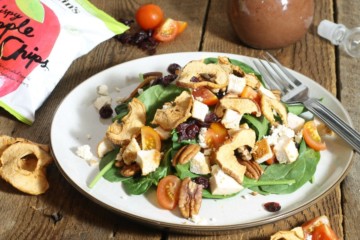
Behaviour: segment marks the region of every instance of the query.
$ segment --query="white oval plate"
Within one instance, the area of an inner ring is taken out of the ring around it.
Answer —
[[[157,206],[155,190],[140,196],[130,196],[125,193],[120,183],[110,183],[102,178],[93,189],[88,189],[88,184],[98,172],[98,166],[91,166],[84,160],[78,157],[75,153],[78,147],[86,144],[90,145],[95,156],[98,142],[102,139],[110,122],[101,120],[98,113],[94,108],[93,103],[97,96],[96,88],[102,84],[108,85],[113,99],[120,97],[126,97],[137,84],[139,73],[158,71],[165,72],[170,63],[177,63],[183,66],[190,61],[210,57],[227,56],[244,62],[252,66],[252,58],[237,55],[222,53],[190,52],[152,56],[120,64],[97,74],[85,81],[68,94],[55,113],[51,128],[51,140],[52,150],[58,167],[66,179],[80,192],[102,206],[141,222],[151,224],[157,227],[192,231],[231,230],[257,226],[279,220],[296,213],[311,205],[344,178],[351,164],[353,151],[342,140],[337,137],[326,139],[328,150],[321,152],[321,158],[312,184],[308,183],[294,193],[286,195],[253,196],[248,194],[244,197],[240,195],[231,198],[220,200],[203,200],[199,215],[201,221],[193,222],[182,218],[179,212],[163,210]],[[339,117],[351,124],[350,117],[339,101],[326,90],[314,81],[296,72],[292,71],[299,79],[309,86],[310,94],[319,98],[323,98],[323,103],[336,113]],[[279,212],[273,213],[264,210],[263,204],[272,201],[279,202],[282,208]]]

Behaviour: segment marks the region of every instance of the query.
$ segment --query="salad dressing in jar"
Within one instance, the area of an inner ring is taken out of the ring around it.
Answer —
[[[234,30],[241,42],[251,47],[261,49],[271,49],[285,47],[301,39],[306,33],[313,20],[314,6],[314,0],[228,0],[228,12],[229,18]]]

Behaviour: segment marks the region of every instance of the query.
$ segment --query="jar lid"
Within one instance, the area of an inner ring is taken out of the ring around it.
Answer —
[[[328,20],[322,20],[319,25],[317,31],[320,36],[331,41],[334,44],[338,45],[341,41],[342,37],[346,30],[346,28],[344,25],[335,23]]]

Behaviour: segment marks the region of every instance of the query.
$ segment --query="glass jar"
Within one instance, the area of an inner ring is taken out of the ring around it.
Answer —
[[[251,47],[261,49],[271,49],[285,47],[301,39],[306,33],[313,20],[314,6],[314,0],[228,0],[228,15],[233,28],[241,42]]]

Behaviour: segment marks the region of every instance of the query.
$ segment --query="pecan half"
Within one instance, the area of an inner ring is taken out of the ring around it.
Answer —
[[[245,176],[247,176],[249,178],[258,180],[264,172],[260,165],[255,161],[251,160],[250,161],[246,160],[238,159],[238,162],[246,167]]]
[[[120,170],[120,174],[125,177],[131,177],[141,172],[141,170],[140,166],[136,163],[133,163],[129,165],[124,165]]]
[[[179,149],[178,151],[173,158],[172,163],[173,166],[175,166],[178,164],[185,164],[188,162],[200,151],[201,147],[197,144],[188,144],[190,145],[186,145]]]
[[[202,198],[202,189],[203,189],[202,185],[196,184],[194,181],[193,183],[189,177],[183,180],[181,184],[179,196],[179,200],[178,205],[181,213],[183,217],[188,218],[190,218],[198,214],[201,206]]]

